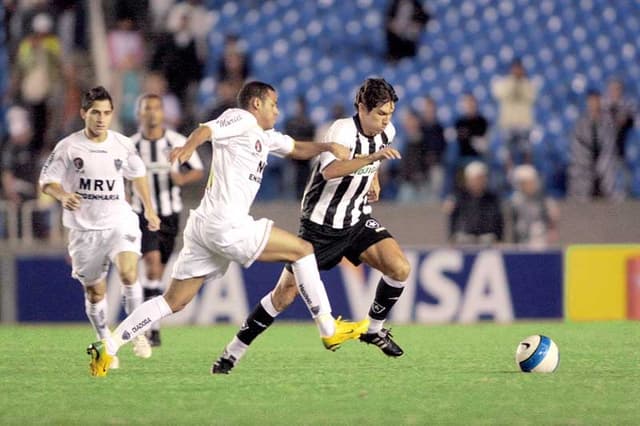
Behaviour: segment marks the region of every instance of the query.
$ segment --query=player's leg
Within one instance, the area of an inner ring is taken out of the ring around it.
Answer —
[[[375,297],[368,314],[369,321],[369,327],[366,333],[361,336],[359,340],[377,345],[387,356],[399,356],[403,354],[402,349],[392,340],[388,329],[383,328],[384,321],[401,295],[410,272],[410,264],[396,241],[392,238],[386,238],[370,246],[360,255],[360,259],[370,266],[382,272],[383,276],[380,280],[377,287]]]
[[[145,301],[149,300],[155,297],[162,295],[163,291],[163,287],[161,282],[164,271],[164,266],[161,260],[161,254],[160,250],[144,251],[143,260],[145,267],[145,279],[142,280],[143,286],[143,296]],[[160,346],[160,326],[159,322],[155,322],[152,326],[147,336],[151,346]]]
[[[97,339],[102,339],[108,336],[110,332],[107,323],[107,306],[106,291],[107,287],[105,279],[100,279],[100,280],[89,285],[84,283],[85,297],[85,312],[97,335]]]
[[[335,321],[331,314],[331,306],[323,283],[320,277],[312,244],[288,232],[274,226],[271,230],[267,243],[258,260],[269,262],[283,261],[291,264],[292,271],[299,291],[318,327],[321,337],[330,337],[336,333]]]
[[[273,323],[277,315],[288,307],[295,299],[298,293],[297,287],[293,274],[285,268],[282,273],[275,288],[270,292],[264,296],[244,322],[238,332],[225,348],[219,359],[212,365],[212,374],[228,374],[235,365],[243,356],[251,343]]]

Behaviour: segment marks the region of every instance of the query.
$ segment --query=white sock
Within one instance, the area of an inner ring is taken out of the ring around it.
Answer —
[[[317,266],[315,255],[313,253],[295,261],[291,264],[293,272],[300,295],[307,306],[317,324],[321,337],[329,337],[335,335],[335,323],[331,313],[331,306],[323,283],[320,278],[319,272]]]
[[[161,281],[159,280],[146,280],[144,284],[144,288],[149,289],[157,289],[161,288]]]
[[[130,285],[122,285],[122,291],[124,298],[124,304],[125,312],[128,314],[132,313],[143,301],[143,290],[138,280],[136,282]]]
[[[261,299],[260,303],[261,305],[269,315],[273,317],[277,317],[280,312],[276,310],[275,306],[273,305],[272,298],[272,293],[274,292],[270,292]]]
[[[115,355],[121,346],[133,339],[133,338],[146,332],[154,322],[173,313],[163,296],[159,296],[142,304],[120,323],[116,329],[107,340],[107,352],[112,355]]]
[[[234,363],[235,362],[239,361],[244,355],[249,346],[244,343],[234,336],[232,340],[226,347],[223,356],[228,359],[231,355],[235,359]]]
[[[85,297],[85,312],[97,335],[97,339],[102,339],[107,338],[110,334],[107,324],[107,298],[105,297],[100,301],[96,303],[92,303]]]
[[[383,327],[385,320],[380,320],[374,319],[369,316],[368,317],[369,321],[369,325],[367,330],[367,334],[374,333],[378,333]]]

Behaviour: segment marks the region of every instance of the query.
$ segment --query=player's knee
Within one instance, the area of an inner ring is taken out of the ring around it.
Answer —
[[[137,279],[137,272],[135,268],[127,268],[122,270],[119,273],[121,281],[124,285],[131,285],[135,283]]]
[[[411,269],[410,264],[407,259],[403,257],[399,257],[392,262],[385,275],[389,276],[391,278],[396,281],[403,282],[407,280],[409,276]]]
[[[87,289],[86,293],[85,291],[86,298],[90,303],[95,304],[103,300],[105,296],[105,294],[100,292],[90,291]]]
[[[300,239],[299,240],[299,241],[297,249],[297,260],[308,255],[313,254],[314,250],[312,244],[304,240]]]

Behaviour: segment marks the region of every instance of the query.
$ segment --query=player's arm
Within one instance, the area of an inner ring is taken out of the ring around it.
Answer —
[[[294,159],[303,160],[310,159],[324,152],[331,152],[338,160],[345,160],[349,158],[350,152],[348,148],[342,145],[333,142],[327,143],[304,141],[295,141],[293,150],[288,156]]]
[[[191,132],[191,133],[183,146],[174,148],[170,154],[170,161],[173,162],[177,160],[180,164],[187,162],[199,145],[213,138],[213,133],[211,128],[206,125],[201,125]]]
[[[381,188],[379,178],[379,174],[380,173],[376,172],[372,179],[372,182],[369,190],[367,193],[367,200],[369,203],[376,202],[379,200],[379,196]]]
[[[60,183],[54,182],[49,182],[41,185],[42,192],[46,194],[51,196],[57,200],[60,201],[63,208],[72,211],[77,209],[80,207],[81,199],[82,199],[80,195],[76,193],[70,193],[65,191]]]
[[[160,229],[160,220],[155,211],[152,204],[148,182],[146,175],[143,176],[132,178],[132,185],[134,190],[144,206],[144,216],[148,223],[149,230],[156,231]]]
[[[367,165],[371,164],[377,161],[395,159],[400,159],[401,157],[400,153],[394,148],[390,147],[386,147],[376,152],[368,155],[346,160],[337,160],[330,163],[322,170],[322,174],[325,180],[327,180],[348,175]]]
[[[178,186],[183,186],[200,180],[203,178],[204,174],[202,170],[192,169],[185,172],[171,172],[171,178],[174,184]]]

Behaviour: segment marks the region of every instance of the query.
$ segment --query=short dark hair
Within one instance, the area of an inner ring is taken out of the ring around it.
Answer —
[[[81,103],[81,107],[84,111],[88,111],[93,105],[95,101],[105,100],[109,100],[112,110],[113,108],[113,101],[108,91],[102,86],[98,86],[88,90],[83,94]]]
[[[253,81],[247,83],[242,87],[237,96],[237,102],[239,107],[243,109],[248,110],[250,106],[252,98],[258,98],[262,100],[266,97],[267,93],[270,91],[276,92],[275,88],[269,84],[263,82],[257,81]]]
[[[155,93],[144,93],[137,98],[135,106],[135,114],[137,115],[140,111],[143,101],[147,100],[148,99],[156,99],[160,101],[162,104],[163,100],[163,97]]]
[[[356,95],[354,105],[357,111],[358,107],[358,104],[362,103],[366,107],[367,111],[371,111],[376,107],[391,102],[398,102],[398,97],[392,85],[382,78],[368,78],[360,87]]]

